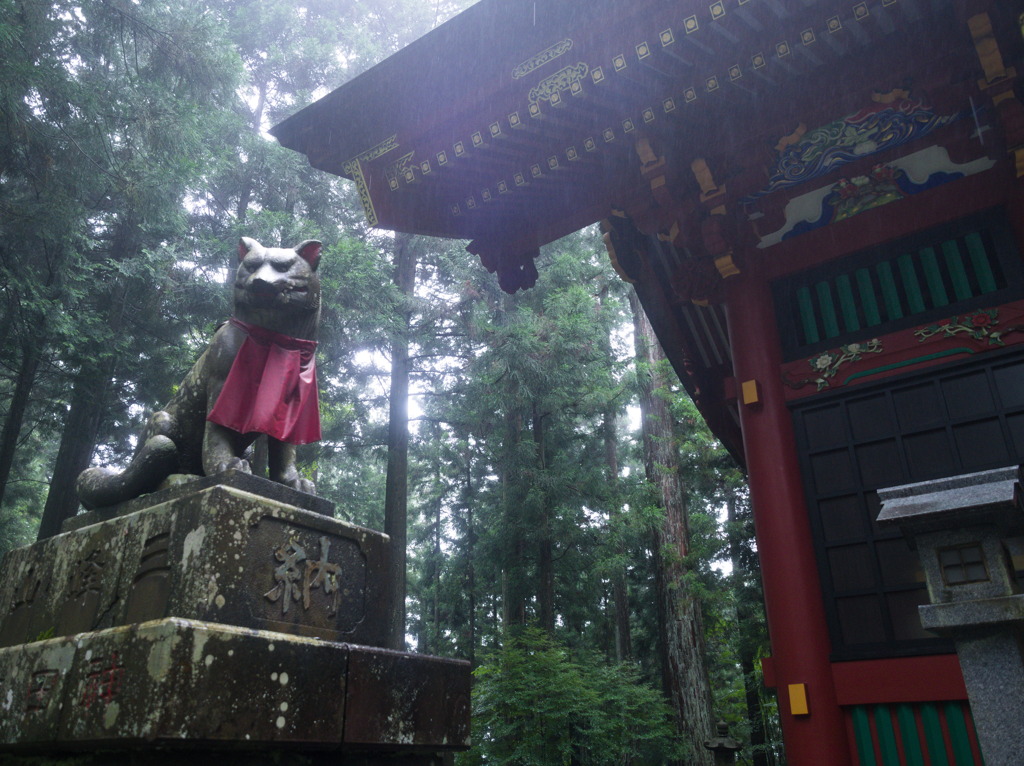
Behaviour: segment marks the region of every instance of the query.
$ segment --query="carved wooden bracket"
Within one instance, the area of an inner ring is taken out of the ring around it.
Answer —
[[[614,269],[624,281],[631,283],[639,281],[645,262],[649,257],[651,242],[647,235],[640,231],[629,217],[623,211],[613,211],[611,216],[600,223],[604,242]],[[676,300],[690,301],[698,305],[704,305],[721,299],[722,281],[710,258],[682,257],[671,264],[670,284]]]
[[[711,171],[705,159],[697,158],[691,164],[691,170],[701,190],[700,201],[707,212],[701,223],[701,233],[704,245],[721,277],[726,278],[739,274],[740,270],[733,259],[734,246],[730,220],[725,203],[726,186],[716,184]]]
[[[665,157],[658,156],[648,137],[642,136],[634,144],[641,163],[641,173],[644,179],[649,182],[651,194],[659,206],[666,210],[673,210],[679,208],[679,201],[671,192],[667,181],[666,174],[668,167]]]
[[[677,183],[671,183],[673,168],[648,137],[641,135],[636,139],[635,148],[640,164],[641,175],[649,186],[655,207],[642,211],[616,212],[602,224],[606,245],[614,268],[626,282],[636,281],[643,258],[647,257],[649,244],[645,238],[637,242],[628,231],[643,237],[637,229],[652,235],[657,233],[659,239],[676,250],[669,268],[671,283],[677,299],[703,304],[719,299],[721,292],[721,280],[740,272],[733,258],[734,248],[733,223],[727,209],[725,184],[717,184],[706,160],[699,158],[691,163],[690,169],[701,191],[695,199],[681,195]]]
[[[521,289],[527,289],[534,286],[538,277],[535,261],[539,254],[539,247],[524,247],[495,242],[483,242],[474,239],[467,247],[468,252],[479,256],[482,264],[489,272],[497,274],[500,288],[506,293],[512,294]]]
[[[1024,106],[1018,98],[1015,91],[1017,73],[1014,68],[1006,66],[992,27],[991,19],[986,12],[969,17],[968,25],[984,77],[978,81],[979,88],[991,98],[1003,128],[1008,150],[1014,159],[1017,178],[1024,177]]]
[[[643,237],[622,211],[613,210],[610,218],[602,221],[600,225],[603,240],[613,268],[622,280],[630,284],[636,283],[639,278],[645,253],[646,244]]]

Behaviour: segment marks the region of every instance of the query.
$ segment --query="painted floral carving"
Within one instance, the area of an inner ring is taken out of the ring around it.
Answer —
[[[849,178],[841,178],[833,188],[833,194],[826,198],[826,203],[836,208],[832,221],[841,221],[871,209],[902,199],[906,195],[899,185],[906,175],[902,170],[893,168],[884,164],[876,164],[868,175]]]
[[[978,311],[972,314],[961,315],[952,317],[947,321],[917,329],[914,334],[918,337],[919,342],[940,334],[944,337],[953,337],[957,335],[966,335],[976,340],[987,340],[990,345],[1005,345],[1002,336],[1008,333],[1021,329],[1015,326],[1003,329],[997,329],[998,321],[998,309],[992,308]]]
[[[834,377],[843,366],[861,359],[863,354],[870,353],[883,353],[883,348],[879,339],[875,338],[865,342],[860,342],[844,345],[835,350],[825,351],[807,360],[815,376],[796,382],[784,378],[784,382],[796,390],[810,383],[816,384],[818,392],[830,386],[830,379]]]

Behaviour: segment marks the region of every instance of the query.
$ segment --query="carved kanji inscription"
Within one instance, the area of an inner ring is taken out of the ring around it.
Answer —
[[[332,596],[326,606],[328,616],[337,614],[341,592],[339,586],[340,565],[329,561],[331,540],[326,536],[319,536],[320,549],[318,561],[308,558],[305,548],[296,541],[291,540],[274,551],[274,558],[281,563],[274,571],[275,586],[264,595],[269,601],[282,603],[282,614],[288,613],[292,601],[301,602],[305,611],[315,605],[312,599],[312,591],[319,589],[327,596]]]

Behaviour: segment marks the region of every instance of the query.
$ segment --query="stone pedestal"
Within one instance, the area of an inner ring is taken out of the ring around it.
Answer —
[[[121,515],[105,511],[92,517],[97,523],[72,522],[62,535],[7,554],[0,582],[0,701],[0,763],[32,754],[66,751],[108,752],[113,758],[148,753],[146,763],[163,763],[182,747],[249,751],[251,756],[321,758],[314,753],[333,752],[333,763],[410,760],[427,765],[469,745],[469,664],[384,650],[388,538],[291,503],[276,489],[273,500],[253,492],[260,482],[228,475],[184,491],[152,495],[150,504],[135,502]]]
[[[1024,532],[1024,516],[1017,468],[1008,468],[879,490],[882,507],[878,523],[898,526],[913,547],[917,547],[932,603],[918,607],[923,628],[954,640],[984,758],[987,766],[1017,766],[1024,751],[1024,595],[1020,592],[1004,539]]]

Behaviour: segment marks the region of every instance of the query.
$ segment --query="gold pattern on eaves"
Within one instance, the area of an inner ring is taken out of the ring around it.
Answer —
[[[365,162],[369,162],[374,160],[398,147],[397,140],[397,133],[392,135],[372,148],[358,155],[357,159]]]
[[[361,162],[357,159],[345,163],[344,170],[354,180],[367,221],[370,226],[376,226],[378,221],[366,181],[362,171]]]
[[[362,168],[362,162],[370,162],[398,147],[397,140],[397,134],[393,134],[370,149],[358,155],[344,164],[344,172],[354,181],[368,224],[375,227],[378,222],[369,189]]]
[[[512,72],[513,79],[517,79],[521,78],[552,60],[560,56],[572,49],[573,43],[571,39],[566,38],[543,51],[533,56],[515,67]]]
[[[530,103],[535,103],[539,101],[551,101],[552,97],[557,95],[564,90],[569,90],[574,82],[580,82],[590,72],[587,64],[579,61],[576,65],[563,68],[563,69],[539,82],[537,86],[531,89],[529,96]]]

